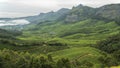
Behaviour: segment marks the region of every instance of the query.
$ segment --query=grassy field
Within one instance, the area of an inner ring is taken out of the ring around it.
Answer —
[[[110,67],[113,68],[120,68],[120,66],[112,66],[114,67]]]
[[[66,49],[54,52],[50,53],[54,58],[54,59],[58,60],[56,59],[64,58],[68,58],[73,62],[76,60],[81,61],[79,62],[85,61],[89,61],[94,64],[94,67],[96,67],[94,68],[99,67],[100,63],[98,60],[99,57],[103,55],[102,54],[101,51],[98,50],[94,48],[90,47],[81,47],[77,48],[73,47],[75,48]]]

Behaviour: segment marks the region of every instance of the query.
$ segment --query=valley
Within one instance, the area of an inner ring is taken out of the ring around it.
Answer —
[[[105,5],[101,7],[97,8],[93,8],[88,6],[85,6],[81,4],[77,6],[72,8],[73,9],[68,9],[64,8],[59,10],[55,12],[41,13],[39,15],[33,16],[24,17],[16,18],[12,18],[0,19],[0,68],[110,68],[120,66],[120,59],[119,61],[120,55],[120,49],[119,51],[120,45],[120,17],[119,13],[120,9],[120,4],[113,4]]]

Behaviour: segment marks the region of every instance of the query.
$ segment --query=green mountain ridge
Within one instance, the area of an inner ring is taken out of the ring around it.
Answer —
[[[119,32],[119,25],[116,24],[120,23],[115,21],[117,20],[111,20],[103,19],[100,17],[102,19],[99,19],[99,16],[95,16],[99,14],[96,13],[100,12],[100,10],[104,10],[102,9],[100,9],[104,7],[107,9],[109,9],[109,11],[113,10],[117,12],[119,12],[117,11],[119,10],[117,6],[117,9],[115,8],[114,7],[114,4],[110,4],[112,5],[107,5],[100,7],[100,8],[93,8],[86,6],[80,5],[76,7],[73,7],[73,9],[69,11],[69,13],[67,15],[63,17],[64,19],[59,22],[60,21],[55,22],[55,24],[53,23],[48,22],[44,22],[40,24],[37,24],[37,27],[35,24],[35,28],[34,27],[32,24],[33,27],[31,27],[29,28],[32,30],[31,28],[32,28],[36,30],[34,32],[33,30],[33,34],[35,32],[37,35],[37,33],[41,33],[45,34],[43,33],[51,34],[56,36],[56,35],[60,37],[63,37],[64,35],[67,36],[67,34],[72,36],[73,35],[74,35],[73,38],[76,38],[74,37],[76,33],[78,35],[79,33],[79,36],[85,35],[89,36],[93,34],[97,35],[96,31],[97,33],[98,31],[98,36],[99,38],[99,33],[101,32],[105,34],[105,32],[107,32],[106,34],[107,36],[107,33],[112,34],[113,31],[117,33]],[[106,7],[106,6],[109,7],[113,6],[112,8],[114,9],[107,8]],[[67,24],[66,21],[66,20],[71,21]],[[111,17],[115,16],[111,14],[113,13],[108,14],[112,16]],[[74,23],[72,23],[70,25],[70,22],[71,22],[73,22],[74,20]],[[83,25],[82,23],[80,24],[78,23],[83,22]],[[117,4],[118,7],[119,4]],[[73,19],[73,21],[72,21],[71,20]],[[109,23],[111,24],[106,24]],[[97,10],[99,9],[99,11]],[[84,29],[83,27],[84,25]],[[112,29],[111,27],[112,25]],[[54,29],[55,28],[57,29]]]

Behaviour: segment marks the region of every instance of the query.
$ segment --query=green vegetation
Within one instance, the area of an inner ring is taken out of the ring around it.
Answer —
[[[108,58],[112,60],[109,64],[107,62],[107,65],[111,66],[115,66],[119,64],[120,62],[119,57],[120,59],[120,49],[119,51],[120,45],[120,34],[116,34],[118,35],[115,35],[111,37],[110,37],[107,39],[100,42],[96,45],[97,48],[108,53],[112,56],[112,58],[108,57],[106,60],[105,56],[102,61],[107,61],[108,59]],[[106,65],[106,62],[102,62],[105,63]]]
[[[78,61],[79,63],[80,64],[86,62],[88,62],[92,64],[92,68],[100,68],[101,66],[101,64],[99,60],[97,59],[100,58],[102,56],[104,56],[101,51],[98,50],[94,48],[90,47],[78,47],[80,48],[76,47],[78,48],[65,49],[63,50],[50,53],[51,55],[56,56],[52,58],[57,59],[58,59],[66,57],[72,61],[73,62]]]
[[[43,13],[37,16],[26,17],[24,18],[28,20],[32,23],[25,25],[23,30],[22,31],[14,30],[8,30],[0,29],[0,68],[105,68],[109,68],[115,66],[120,66],[120,49],[119,51],[120,45],[120,32],[119,17],[120,17],[118,12],[119,12],[120,5],[118,3],[117,5],[111,4],[112,5],[108,5],[98,8],[93,8],[86,6],[80,5],[76,7],[73,7],[71,10],[67,9],[62,9],[56,12]]]
[[[25,52],[21,52],[19,53],[14,51],[3,49],[5,50],[1,50],[0,53],[0,68],[39,68],[37,67],[42,68],[76,68],[80,67],[85,68],[89,68],[87,67],[91,68],[93,67],[93,63],[92,63],[88,61],[84,61],[81,63],[76,60],[77,61],[70,61],[69,59],[63,58],[59,59],[56,61],[54,61],[51,55],[46,56],[42,55],[31,54],[27,52],[23,53]]]

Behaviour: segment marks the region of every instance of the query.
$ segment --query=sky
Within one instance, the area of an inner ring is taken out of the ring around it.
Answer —
[[[19,17],[30,16],[37,15],[43,12],[45,13],[48,12],[52,11],[56,11],[62,8],[73,8],[71,7],[76,6],[80,4],[81,4],[93,7],[98,7],[108,4],[116,3],[120,3],[120,0],[0,0],[0,18],[10,17],[14,18],[12,17]]]

